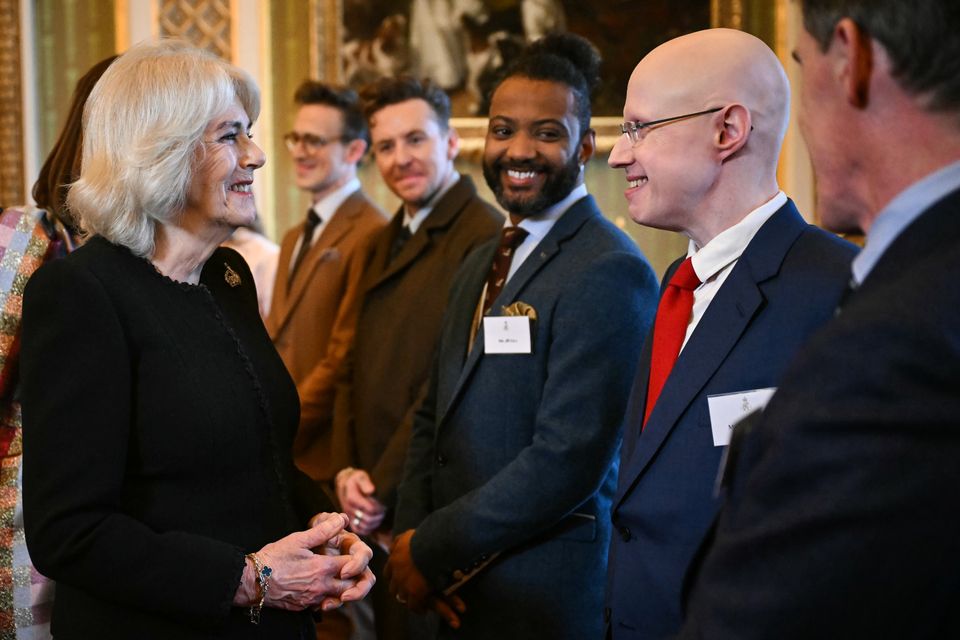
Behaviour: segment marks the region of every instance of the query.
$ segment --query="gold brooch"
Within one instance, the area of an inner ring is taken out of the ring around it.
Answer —
[[[224,275],[224,278],[227,284],[232,287],[236,287],[240,285],[242,281],[239,275],[226,263],[223,264],[226,268]]]

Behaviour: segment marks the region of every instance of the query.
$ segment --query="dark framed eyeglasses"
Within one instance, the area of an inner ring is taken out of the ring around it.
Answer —
[[[330,144],[345,140],[343,135],[332,138],[328,138],[307,133],[302,134],[295,132],[289,132],[283,136],[284,143],[289,150],[293,151],[298,144],[302,143],[307,150],[311,152],[316,152]]]
[[[622,133],[628,137],[632,144],[638,143],[642,138],[645,131],[655,126],[717,112],[725,107],[717,107],[710,109],[646,122],[632,121],[626,121],[620,125]]]

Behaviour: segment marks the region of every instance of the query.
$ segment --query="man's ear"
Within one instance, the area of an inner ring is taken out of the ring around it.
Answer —
[[[595,131],[591,128],[586,130],[580,141],[578,151],[578,157],[580,165],[585,165],[593,156],[596,150]]]
[[[456,158],[459,152],[460,139],[457,130],[451,126],[448,130],[447,135],[447,158],[452,161]]]
[[[356,164],[362,159],[367,149],[367,144],[365,140],[357,138],[348,142],[345,147],[345,160],[350,164]]]
[[[748,108],[738,103],[732,103],[723,109],[720,113],[716,114],[717,129],[715,135],[715,144],[719,159],[725,161],[740,150],[746,144],[753,127],[751,114]]]
[[[850,18],[843,18],[835,25],[829,52],[835,56],[835,71],[843,85],[847,101],[853,106],[859,109],[865,108],[869,102],[870,83],[874,62],[871,37]]]

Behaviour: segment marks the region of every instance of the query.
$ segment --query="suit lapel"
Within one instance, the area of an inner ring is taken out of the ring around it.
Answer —
[[[637,481],[680,419],[723,363],[765,301],[760,285],[777,274],[787,252],[807,225],[789,200],[759,230],[710,304],[677,360],[666,382],[623,472],[617,499],[617,504]],[[645,377],[649,376],[649,355]]]
[[[402,208],[390,220],[385,228],[379,232],[374,242],[368,268],[364,274],[361,289],[364,293],[381,281],[384,273],[388,266],[391,247],[396,236],[403,222]]]
[[[403,271],[419,257],[430,245],[429,231],[426,222],[430,219],[429,215],[424,223],[411,237],[406,243],[398,255],[391,261],[389,255],[393,240],[399,232],[402,225],[403,216],[402,212],[397,214],[400,224],[391,225],[390,243],[382,256],[382,269],[379,275],[373,282],[372,287],[378,286]]]
[[[584,223],[592,217],[601,215],[592,197],[588,195],[575,203],[564,213],[504,287],[491,308],[491,315],[497,315],[501,308],[514,302],[536,274],[560,252],[563,243],[577,232]],[[463,389],[472,372],[484,354],[484,335],[483,326],[481,321],[468,356],[457,378],[457,383],[451,392],[448,401],[437,403],[442,408],[438,424],[442,423],[444,417]],[[489,259],[474,277],[479,279],[479,289],[475,292],[478,299],[497,244],[495,241],[489,252]],[[466,315],[472,320],[475,307],[465,303],[463,307],[470,307],[468,315],[465,309],[458,309],[457,314],[461,323]],[[458,334],[462,341],[454,346],[454,350],[466,351],[466,341],[469,335],[469,327],[466,334]],[[473,282],[473,288],[477,288],[477,283]]]
[[[621,456],[623,460],[630,460],[641,433],[643,417],[645,412],[651,360],[652,356],[652,343],[653,327],[651,326],[643,344],[635,378],[627,408],[624,421],[624,430]],[[665,288],[684,258],[680,257],[668,267],[662,280],[658,299],[662,298]],[[623,486],[623,476],[628,469],[628,465],[622,465],[619,470],[620,478],[619,486]]]
[[[435,205],[433,209],[393,261],[386,262],[389,258],[389,244],[385,255],[380,256],[382,267],[378,275],[372,282],[369,288],[374,288],[402,272],[433,244],[433,234],[450,226],[471,198],[475,196],[476,190],[471,179],[467,176],[462,176],[458,182],[451,187]],[[390,226],[389,243],[394,238],[399,231],[403,221],[403,211],[401,207]]]
[[[441,351],[441,358],[438,385],[437,406],[448,408],[451,399],[461,383],[461,373],[467,365],[466,360],[470,361],[471,368],[482,351],[484,343],[475,341],[468,356],[467,347],[473,325],[474,317],[484,286],[489,268],[499,244],[498,237],[476,249],[476,267],[463,275],[462,287],[458,287],[459,293],[456,299],[451,298],[448,310],[450,316],[449,345]]]
[[[354,225],[354,219],[359,215],[363,202],[363,197],[358,191],[347,198],[324,228],[319,237],[307,253],[288,286],[289,267],[296,241],[303,235],[303,223],[297,227],[298,231],[296,235],[290,234],[286,237],[279,256],[278,271],[283,277],[277,280],[282,289],[280,300],[282,300],[281,312],[277,319],[276,331],[279,332],[290,317],[293,310],[301,300],[313,277],[313,273],[320,263],[325,260]]]

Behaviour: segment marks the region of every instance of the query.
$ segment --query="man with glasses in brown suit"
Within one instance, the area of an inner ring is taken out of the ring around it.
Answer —
[[[294,450],[296,463],[315,480],[331,481],[336,470],[330,467],[330,444],[334,388],[334,375],[352,343],[358,303],[360,282],[374,234],[386,224],[386,215],[364,195],[357,177],[357,166],[368,147],[368,131],[356,91],[307,80],[297,91],[295,99],[299,106],[293,130],[284,137],[293,159],[297,186],[310,194],[312,201],[305,220],[287,232],[282,241],[271,310],[266,324],[272,339],[298,387],[301,400],[301,419]]]

